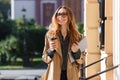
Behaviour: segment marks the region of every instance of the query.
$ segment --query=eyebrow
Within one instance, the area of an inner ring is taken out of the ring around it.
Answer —
[[[68,13],[66,12],[57,12],[60,13]]]

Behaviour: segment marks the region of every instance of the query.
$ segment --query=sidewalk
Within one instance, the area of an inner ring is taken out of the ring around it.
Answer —
[[[24,69],[22,70],[0,70],[0,80],[39,80],[39,79],[41,76],[42,75],[45,73],[46,69]]]

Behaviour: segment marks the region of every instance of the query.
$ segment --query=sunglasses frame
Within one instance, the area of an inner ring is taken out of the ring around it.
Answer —
[[[66,17],[68,14],[65,12],[61,12],[63,13],[57,13],[58,18],[59,16]]]

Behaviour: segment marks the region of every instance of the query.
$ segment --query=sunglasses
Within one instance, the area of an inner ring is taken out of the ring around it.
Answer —
[[[58,18],[59,16],[66,17],[68,14],[64,12],[62,13],[57,13]]]

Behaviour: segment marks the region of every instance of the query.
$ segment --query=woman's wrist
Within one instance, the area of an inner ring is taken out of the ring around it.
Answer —
[[[71,51],[71,53],[75,59],[79,59],[81,55],[81,52],[79,48],[78,51],[75,52]]]
[[[53,57],[56,52],[56,50],[51,51],[49,48],[47,51],[48,52],[48,56],[51,58],[53,58]]]

